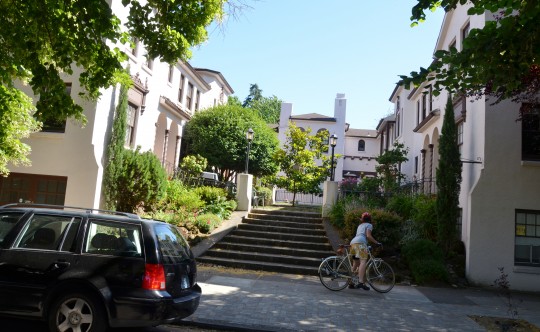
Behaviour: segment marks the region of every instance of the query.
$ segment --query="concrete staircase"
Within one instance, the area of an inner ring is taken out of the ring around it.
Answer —
[[[250,212],[237,229],[229,234],[198,258],[198,262],[237,268],[306,275],[318,275],[318,267],[322,259],[333,254],[333,249],[329,242],[320,213],[282,210],[275,210],[255,209]]]

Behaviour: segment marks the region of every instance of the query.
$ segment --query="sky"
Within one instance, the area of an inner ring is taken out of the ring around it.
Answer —
[[[234,18],[230,17],[220,27],[210,26],[209,40],[194,49],[190,64],[194,67],[211,69],[221,72],[234,91],[234,95],[243,101],[249,93],[250,85],[257,83],[264,97],[276,96],[283,101],[293,103],[293,115],[312,113],[333,116],[336,93],[344,93],[347,99],[347,121],[353,129],[375,129],[380,120],[393,112],[393,105],[388,101],[400,76],[430,65],[443,18],[442,9],[428,14],[427,20],[415,27],[410,26],[411,10],[417,0],[240,0],[249,6]]]

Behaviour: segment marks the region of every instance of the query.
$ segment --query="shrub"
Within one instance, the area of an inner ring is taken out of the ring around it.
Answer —
[[[414,204],[413,208],[411,218],[414,222],[414,226],[421,238],[430,239],[428,240],[436,241],[437,237],[437,224],[436,203],[436,199],[426,196],[419,196],[414,200]]]
[[[405,220],[410,219],[413,212],[415,199],[413,196],[404,194],[397,194],[389,199],[385,209],[396,213],[401,216]]]
[[[401,237],[401,233],[402,223],[403,219],[398,215],[396,213],[379,209],[371,211],[373,224],[374,226],[373,234],[376,239],[386,245],[384,247],[392,247],[397,245]]]
[[[203,200],[206,205],[213,204],[217,202],[221,199],[227,197],[227,192],[225,189],[216,187],[207,186],[203,186],[194,189],[195,193]]]
[[[228,201],[223,197],[212,203],[207,205],[201,209],[201,213],[205,214],[210,213],[215,215],[222,219],[228,219],[236,207],[236,201]]]
[[[196,192],[189,188],[183,185],[181,181],[176,179],[168,182],[168,184],[165,199],[161,201],[160,209],[165,210],[170,210],[180,212],[188,211],[192,213],[196,211],[204,205],[204,202]]]
[[[257,192],[258,196],[262,197],[264,199],[264,203],[265,205],[269,205],[271,204],[272,194],[272,189],[268,188],[269,187],[259,186],[261,187],[256,187],[255,189]]]
[[[358,209],[364,208],[362,201],[357,197],[350,195],[337,200],[335,204],[330,208],[329,213],[328,212],[330,221],[336,228],[341,229],[345,228],[345,215],[350,211]]]
[[[354,237],[356,236],[356,232],[359,224],[360,224],[361,216],[366,210],[362,208],[355,209],[345,212],[344,221],[344,226],[341,232],[342,237],[348,242]]]
[[[448,281],[448,273],[446,270],[444,263],[444,255],[441,249],[432,241],[425,239],[413,241],[403,246],[402,251],[415,281],[420,284],[432,281]]]
[[[217,227],[221,224],[221,218],[213,214],[209,213],[204,213],[206,214],[201,214],[196,217],[195,224],[201,233],[207,234],[210,233]]]
[[[158,203],[163,196],[167,185],[167,175],[160,162],[154,154],[149,151],[141,153],[139,147],[135,150],[130,150],[126,149],[122,151],[121,165],[117,165],[119,170],[115,181],[117,181],[117,195],[114,199],[116,211],[134,212],[139,208],[146,207],[151,207]]]

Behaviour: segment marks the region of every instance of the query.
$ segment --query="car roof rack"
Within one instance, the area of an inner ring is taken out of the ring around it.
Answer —
[[[60,205],[45,204],[29,203],[10,203],[0,207],[0,208],[17,207],[35,207],[39,208],[62,209],[70,209],[84,211],[87,213],[101,213],[122,216],[128,217],[134,219],[142,219],[139,215],[132,213],[123,212],[108,210],[87,208],[70,206]]]

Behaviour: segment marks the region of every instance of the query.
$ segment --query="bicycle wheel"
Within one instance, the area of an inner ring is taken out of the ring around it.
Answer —
[[[370,261],[366,271],[367,282],[371,285],[372,288],[378,292],[383,293],[389,292],[393,288],[395,284],[395,275],[390,265],[381,259],[377,259]]]
[[[337,291],[342,290],[348,286],[351,273],[350,269],[350,265],[346,262],[344,258],[336,256],[332,256],[323,260],[319,267],[319,277],[322,284],[327,288],[333,291]]]

